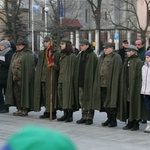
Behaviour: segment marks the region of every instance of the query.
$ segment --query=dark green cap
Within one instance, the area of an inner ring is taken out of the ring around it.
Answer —
[[[114,43],[108,42],[106,42],[103,47],[104,48],[114,48],[115,47]]]
[[[51,37],[52,36],[48,36],[48,35],[44,37],[44,43],[46,41],[50,41]]]
[[[80,41],[80,45],[91,45],[91,43],[86,39],[82,39],[84,40]]]
[[[19,37],[16,43],[16,45],[27,45],[27,40],[22,38],[23,37]]]
[[[70,40],[66,38],[62,38],[60,42],[65,43],[70,43],[71,45],[71,41]]]

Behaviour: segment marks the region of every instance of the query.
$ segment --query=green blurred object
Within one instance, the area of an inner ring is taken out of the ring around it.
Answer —
[[[77,150],[75,146],[71,140],[68,137],[61,133],[56,131],[51,130],[47,128],[35,126],[26,126],[21,130],[13,135],[8,141],[7,145],[9,146],[11,150]]]

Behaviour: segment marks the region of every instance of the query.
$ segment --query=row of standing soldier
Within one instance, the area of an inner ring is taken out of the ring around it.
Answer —
[[[134,53],[126,60],[122,70],[122,61],[120,56],[114,50],[114,43],[105,43],[104,48],[104,54],[98,59],[93,50],[91,43],[87,40],[82,40],[80,43],[80,48],[81,52],[76,56],[73,51],[71,42],[67,39],[62,39],[60,44],[61,52],[50,49],[50,38],[46,37],[44,41],[45,50],[41,53],[37,64],[35,76],[34,75],[34,60],[31,52],[26,47],[26,43],[22,40],[18,40],[17,45],[17,50],[12,59],[9,71],[6,94],[6,104],[10,106],[17,106],[17,111],[13,113],[13,115],[22,116],[27,116],[29,111],[40,111],[41,106],[45,106],[45,112],[40,118],[50,118],[50,111],[52,111],[52,119],[56,119],[56,110],[64,110],[64,115],[56,120],[61,121],[69,122],[73,121],[73,112],[77,110],[81,107],[82,111],[82,118],[75,123],[79,124],[83,123],[87,125],[93,124],[94,110],[103,111],[107,113],[107,120],[101,125],[103,126],[116,127],[117,123],[116,119],[118,114],[118,119],[125,122],[128,118],[128,123],[132,122],[130,129],[134,131],[139,129],[138,119],[146,119],[146,109],[140,95],[141,81],[141,74],[140,72],[143,64],[136,54],[138,50],[135,46],[129,46],[127,50]],[[52,101],[49,100],[52,94]],[[34,82],[34,76],[36,81]]]

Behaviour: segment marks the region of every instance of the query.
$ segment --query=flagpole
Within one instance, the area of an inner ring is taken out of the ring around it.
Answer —
[[[34,52],[34,17],[33,4],[33,0],[32,1],[32,8],[31,6],[32,12],[31,10],[32,14],[31,12],[32,16],[31,15],[32,22],[31,20],[32,24],[32,52]]]
[[[64,7],[63,9],[63,4],[62,0],[58,1],[59,3],[59,9],[60,21],[60,25],[62,25],[62,21],[64,17],[64,9],[63,11]]]
[[[50,121],[52,121],[52,111],[53,111],[53,66],[50,67]],[[50,45],[52,47],[53,46],[52,39],[50,39]],[[53,60],[52,60],[52,63],[53,63]],[[51,56],[52,57],[52,56]],[[53,59],[53,58],[52,58]]]

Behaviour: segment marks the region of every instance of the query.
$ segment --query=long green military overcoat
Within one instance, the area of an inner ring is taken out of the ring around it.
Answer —
[[[106,99],[102,105],[101,93],[100,86],[101,88],[100,81],[100,70],[102,65],[103,59],[104,61],[105,54],[104,54],[99,58],[96,70],[94,85],[93,90],[93,109],[103,111],[102,108],[116,108],[117,106],[118,99],[119,85],[120,77],[122,66],[122,62],[121,57],[116,53],[114,51],[110,60],[109,72],[108,77],[108,82],[107,80],[108,85],[107,90],[107,94]]]
[[[34,76],[35,70],[34,59],[31,51],[26,48],[24,48],[23,51],[23,57],[21,61],[21,107],[26,108],[28,108],[30,110],[34,110],[33,100],[34,94]],[[13,79],[12,68],[10,64],[10,66],[8,76],[7,85],[6,94],[5,103],[8,105],[12,106],[16,106],[16,100],[15,102],[14,92]],[[13,62],[14,57],[18,52],[17,52],[13,55],[12,60]]]
[[[118,108],[118,113],[117,117],[122,121],[125,121],[130,118],[130,120],[139,119],[147,119],[146,114],[146,110],[144,101],[141,95],[140,94],[142,82],[142,74],[141,70],[143,65],[143,62],[137,57],[139,56],[134,55],[126,60],[123,66],[123,69],[121,74],[120,91],[119,101]],[[130,65],[129,70],[129,90],[130,94],[129,97],[130,103],[129,114],[129,118],[127,118],[127,90],[128,92],[127,85],[127,79],[126,81],[127,70],[128,60]]]
[[[78,108],[78,103],[75,99],[74,88],[74,71],[75,63],[76,55],[72,53],[68,55],[66,55],[64,59],[66,59],[65,64],[63,64],[64,66],[64,74],[62,84],[62,98],[63,100],[62,109],[70,109],[77,110]]]
[[[57,91],[58,77],[59,69],[58,65],[60,54],[60,52],[58,50],[54,51],[54,64],[55,64],[53,68],[52,77],[52,82],[54,83],[51,83],[50,78],[51,80],[51,72],[52,70],[48,67],[47,66],[46,75],[46,98],[45,102],[41,101],[41,82],[42,68],[44,61],[45,58],[46,60],[46,50],[42,51],[39,57],[36,69],[34,91],[34,105],[35,111],[40,111],[42,105],[46,107],[46,111],[50,112],[50,84],[52,84],[52,108],[54,110],[55,101],[57,101]]]
[[[84,81],[84,89],[83,104],[83,108],[85,108],[87,110],[92,109],[92,96],[94,80],[96,68],[97,62],[98,59],[96,55],[93,51],[92,49],[89,49],[85,52],[87,53],[86,56],[85,70]],[[75,72],[74,80],[75,84],[75,95],[76,101],[79,101],[79,88],[78,83],[79,69],[80,65],[81,55],[82,52],[80,52],[77,57],[76,59]]]

